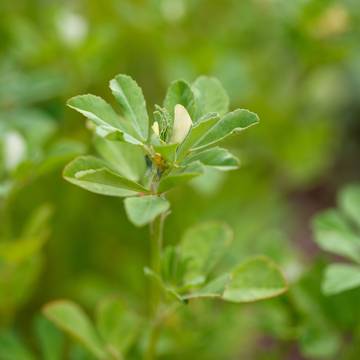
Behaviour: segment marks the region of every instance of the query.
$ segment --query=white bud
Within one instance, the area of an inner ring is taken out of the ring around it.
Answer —
[[[172,143],[180,143],[184,140],[192,126],[192,121],[190,116],[186,108],[180,104],[175,105],[174,114],[174,119],[173,130],[172,135],[170,141]]]
[[[26,152],[26,145],[24,139],[18,132],[12,131],[6,134],[4,138],[5,166],[7,170],[11,170],[15,169],[25,156]]]
[[[157,121],[155,121],[152,126],[152,129],[155,135],[159,136],[160,134],[159,125]]]

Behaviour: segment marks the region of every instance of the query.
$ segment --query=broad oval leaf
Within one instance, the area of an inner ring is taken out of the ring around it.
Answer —
[[[164,198],[159,196],[153,195],[143,196],[128,198],[125,199],[124,202],[126,212],[129,219],[134,225],[139,226],[143,226],[149,223],[153,220],[159,215],[165,212],[169,209],[170,205],[168,201]]]
[[[231,279],[228,283],[222,296],[223,299],[228,301],[241,303],[242,302],[251,302],[266,299],[277,296],[283,293],[287,290],[286,280],[276,264],[266,257],[256,257],[243,262],[231,272]]]
[[[244,130],[249,127],[258,123],[260,118],[254,113],[244,109],[238,109],[234,111],[227,114],[212,128],[206,133],[196,146],[196,149],[198,149],[218,142],[230,135]]]
[[[218,113],[221,116],[228,112],[229,104],[229,99],[227,94],[225,90],[219,80],[213,77],[199,76],[192,85],[193,92],[194,92],[197,104],[198,113],[198,117],[202,116],[207,113],[214,112]]]
[[[92,156],[81,156],[72,161],[65,167],[63,175],[66,180],[74,184],[91,192],[111,196],[119,196],[119,197],[136,195],[138,193],[146,193],[150,192],[141,185],[118,174],[117,174],[110,169],[104,161]]]
[[[67,105],[79,112],[94,123],[98,128],[104,130],[99,130],[99,134],[106,136],[113,133],[120,133],[118,137],[124,141],[137,142],[136,139],[130,140],[134,137],[136,138],[136,135],[131,127],[131,124],[127,120],[120,117],[107,102],[100,97],[90,94],[82,95],[76,96],[68,100]],[[129,138],[123,138],[126,133]]]
[[[133,127],[142,140],[146,141],[148,137],[149,127],[149,121],[145,101],[142,90],[134,80],[129,76],[120,74],[110,81],[110,88],[114,96],[120,105],[124,115],[131,123]]]
[[[94,142],[97,152],[106,160],[117,173],[133,181],[140,181],[146,170],[145,155],[142,148],[139,146],[123,142],[107,140],[97,136]]]
[[[170,127],[174,126],[173,125],[174,119],[174,115],[175,105],[179,104],[185,107],[189,113],[190,117],[193,119],[195,115],[196,108],[195,107],[195,98],[191,88],[189,84],[182,80],[177,80],[172,83],[169,87],[166,94],[164,101],[164,107],[170,115],[170,120],[171,122]]]
[[[64,300],[60,300],[49,303],[45,306],[43,310],[45,316],[57,326],[82,344],[98,359],[104,359],[106,354],[104,349],[104,345],[90,320],[83,310],[76,304],[70,301]]]
[[[316,216],[313,223],[313,227],[315,235],[315,241],[323,250],[342,256],[355,261],[360,262],[360,237],[356,235],[341,214],[335,210],[329,210],[317,216]]]
[[[201,152],[197,154],[192,155],[185,159],[184,163],[187,164],[191,163],[195,161],[200,161],[203,165],[215,168],[224,171],[237,169],[239,167],[240,163],[239,159],[232,154],[228,150],[219,147],[215,147]]]
[[[232,230],[225,224],[213,222],[197,225],[187,230],[184,235],[179,246],[179,253],[182,259],[187,265],[184,280],[186,284],[202,284],[224,254],[226,249],[230,244],[233,238]]]
[[[326,268],[324,281],[322,287],[324,294],[328,295],[332,295],[337,294],[341,292],[355,288],[360,286],[360,266],[344,264],[333,264]]]

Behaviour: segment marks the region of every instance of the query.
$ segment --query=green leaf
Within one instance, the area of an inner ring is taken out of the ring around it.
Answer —
[[[227,114],[212,128],[207,132],[201,140],[197,143],[196,148],[197,149],[216,143],[221,140],[234,133],[237,133],[244,130],[249,127],[258,123],[260,118],[254,113],[244,109],[238,109],[234,111]]]
[[[194,226],[186,231],[179,246],[179,252],[183,261],[187,263],[187,268],[184,280],[186,284],[202,284],[224,254],[232,240],[233,234],[231,230],[227,225],[219,223],[204,223]]]
[[[174,143],[172,144],[166,144],[154,145],[154,150],[162,156],[167,162],[172,163],[175,161],[176,156],[176,152],[178,145],[179,144]]]
[[[57,326],[82,344],[98,359],[104,359],[105,355],[104,346],[93,325],[83,310],[76,304],[70,301],[64,300],[60,300],[49,303],[43,309],[45,316]]]
[[[81,156],[69,163],[64,170],[63,175],[66,180],[74,184],[91,192],[111,196],[119,196],[121,197],[134,195],[139,192],[144,193],[150,192],[141,185],[122,176],[110,170],[106,163],[100,159],[90,156]]]
[[[226,286],[222,299],[233,302],[252,302],[277,296],[283,293],[287,290],[286,282],[282,274],[275,263],[265,257],[255,257],[244,262],[237,266],[231,273],[231,280]]]
[[[110,88],[114,96],[120,105],[124,115],[127,119],[131,121],[132,126],[143,141],[146,141],[148,137],[149,123],[145,100],[141,89],[131,77],[126,75],[120,74],[110,81]]]
[[[158,191],[160,193],[166,192],[174,187],[185,183],[189,181],[195,177],[201,175],[203,172],[203,167],[200,162],[195,162],[190,165],[172,170],[170,173],[162,177],[159,184]]]
[[[229,99],[227,94],[225,90],[218,79],[211,77],[201,76],[196,79],[192,86],[193,91],[196,99],[198,111],[198,117],[210,112],[215,112],[222,116],[228,112],[229,104]]]
[[[313,224],[315,235],[315,242],[324,250],[350,259],[360,263],[360,238],[355,234],[353,232],[346,221],[340,213],[335,210],[329,210],[315,217]]]
[[[196,145],[201,139],[220,119],[217,113],[210,113],[205,116],[192,126],[188,134],[184,140],[179,147],[177,157],[179,161],[180,161],[185,157],[189,150],[196,146]]]
[[[108,298],[102,301],[101,301],[97,309],[96,322],[99,332],[106,343],[109,350],[117,358],[122,359],[123,357],[134,342],[140,329],[140,318],[135,314],[118,298]]]
[[[85,116],[106,133],[113,133],[120,132],[119,137],[125,141],[133,142],[137,143],[136,136],[133,131],[129,122],[119,116],[107,102],[100,97],[90,94],[82,95],[76,96],[68,100],[67,105]]]
[[[97,151],[108,163],[115,171],[126,178],[136,182],[140,181],[146,170],[145,156],[141,147],[129,143],[107,140],[100,137],[96,137],[94,142]]]
[[[196,109],[195,108],[195,98],[190,86],[188,83],[182,80],[177,80],[170,85],[167,91],[164,102],[164,107],[168,112],[170,114],[171,122],[170,126],[172,127],[174,119],[174,113],[175,105],[180,104],[184,106],[188,110],[189,114],[192,119],[194,118]]]
[[[340,207],[349,217],[355,223],[360,227],[360,185],[354,184],[355,185],[350,185],[344,188],[340,193],[339,199]]]
[[[187,164],[191,163],[195,161],[200,161],[203,165],[215,168],[224,171],[237,169],[239,167],[240,163],[239,159],[232,154],[228,150],[219,147],[215,147],[201,152],[193,155],[186,158],[184,163]]]
[[[26,347],[15,333],[8,331],[2,331],[0,334],[0,360],[35,360],[34,356]]]
[[[324,294],[328,295],[332,295],[337,294],[341,292],[355,288],[360,286],[360,266],[351,265],[343,264],[334,264],[327,267],[325,273],[325,277],[323,282],[322,287]]]
[[[64,343],[65,345],[64,337],[62,333],[47,319],[42,316],[38,316],[35,321],[35,332],[39,342],[42,355],[42,359],[47,360],[59,360],[63,359]]]
[[[181,298],[183,300],[187,300],[199,298],[220,298],[222,295],[227,285],[231,279],[231,275],[226,273],[219,276],[211,281],[201,288],[190,293],[185,295],[182,295]]]
[[[159,215],[165,212],[169,209],[170,205],[168,201],[164,198],[159,196],[153,195],[148,196],[144,196],[128,198],[124,199],[125,208],[127,215],[129,219],[133,224],[137,226],[141,226],[145,225],[149,223],[153,220]]]

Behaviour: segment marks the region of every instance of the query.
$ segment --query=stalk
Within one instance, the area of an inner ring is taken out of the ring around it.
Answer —
[[[151,282],[150,293],[150,305],[152,317],[152,323],[147,350],[145,356],[145,360],[154,360],[156,357],[156,348],[161,329],[161,323],[158,322],[158,315],[160,308],[160,299],[161,295],[159,285],[152,278]],[[163,238],[163,231],[165,216],[165,214],[161,214],[151,222],[150,227],[151,258],[151,268],[154,273],[160,277],[161,277],[161,258]]]

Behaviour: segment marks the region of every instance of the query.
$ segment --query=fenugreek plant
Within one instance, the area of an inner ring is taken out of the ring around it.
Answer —
[[[219,223],[200,224],[186,231],[177,247],[164,246],[163,231],[165,222],[171,207],[167,197],[168,192],[202,174],[207,166],[223,171],[238,169],[239,160],[226,149],[216,146],[219,142],[258,123],[258,115],[243,108],[228,112],[229,101],[226,93],[217,79],[201,76],[191,85],[184,81],[175,81],[169,87],[162,106],[155,105],[155,110],[150,121],[142,91],[133,79],[126,75],[117,75],[110,83],[110,88],[121,110],[121,116],[102,98],[92,95],[75,96],[68,101],[68,106],[83,114],[88,120],[89,127],[94,134],[94,144],[100,156],[80,156],[65,167],[64,176],[66,180],[89,191],[99,194],[124,198],[124,206],[129,220],[136,226],[150,225],[151,264],[143,270],[150,282],[149,309],[148,315],[144,317],[125,307],[119,299],[107,299],[97,308],[95,326],[78,305],[66,300],[56,301],[45,306],[44,314],[59,327],[79,341],[98,359],[124,359],[131,348],[137,347],[137,354],[147,359],[155,359],[157,355],[157,346],[165,320],[180,308],[194,299],[211,298],[237,303],[250,302],[277,296],[286,290],[285,280],[275,264],[268,258],[261,256],[251,258],[220,274],[218,265],[232,240],[232,232],[226,225]]]

